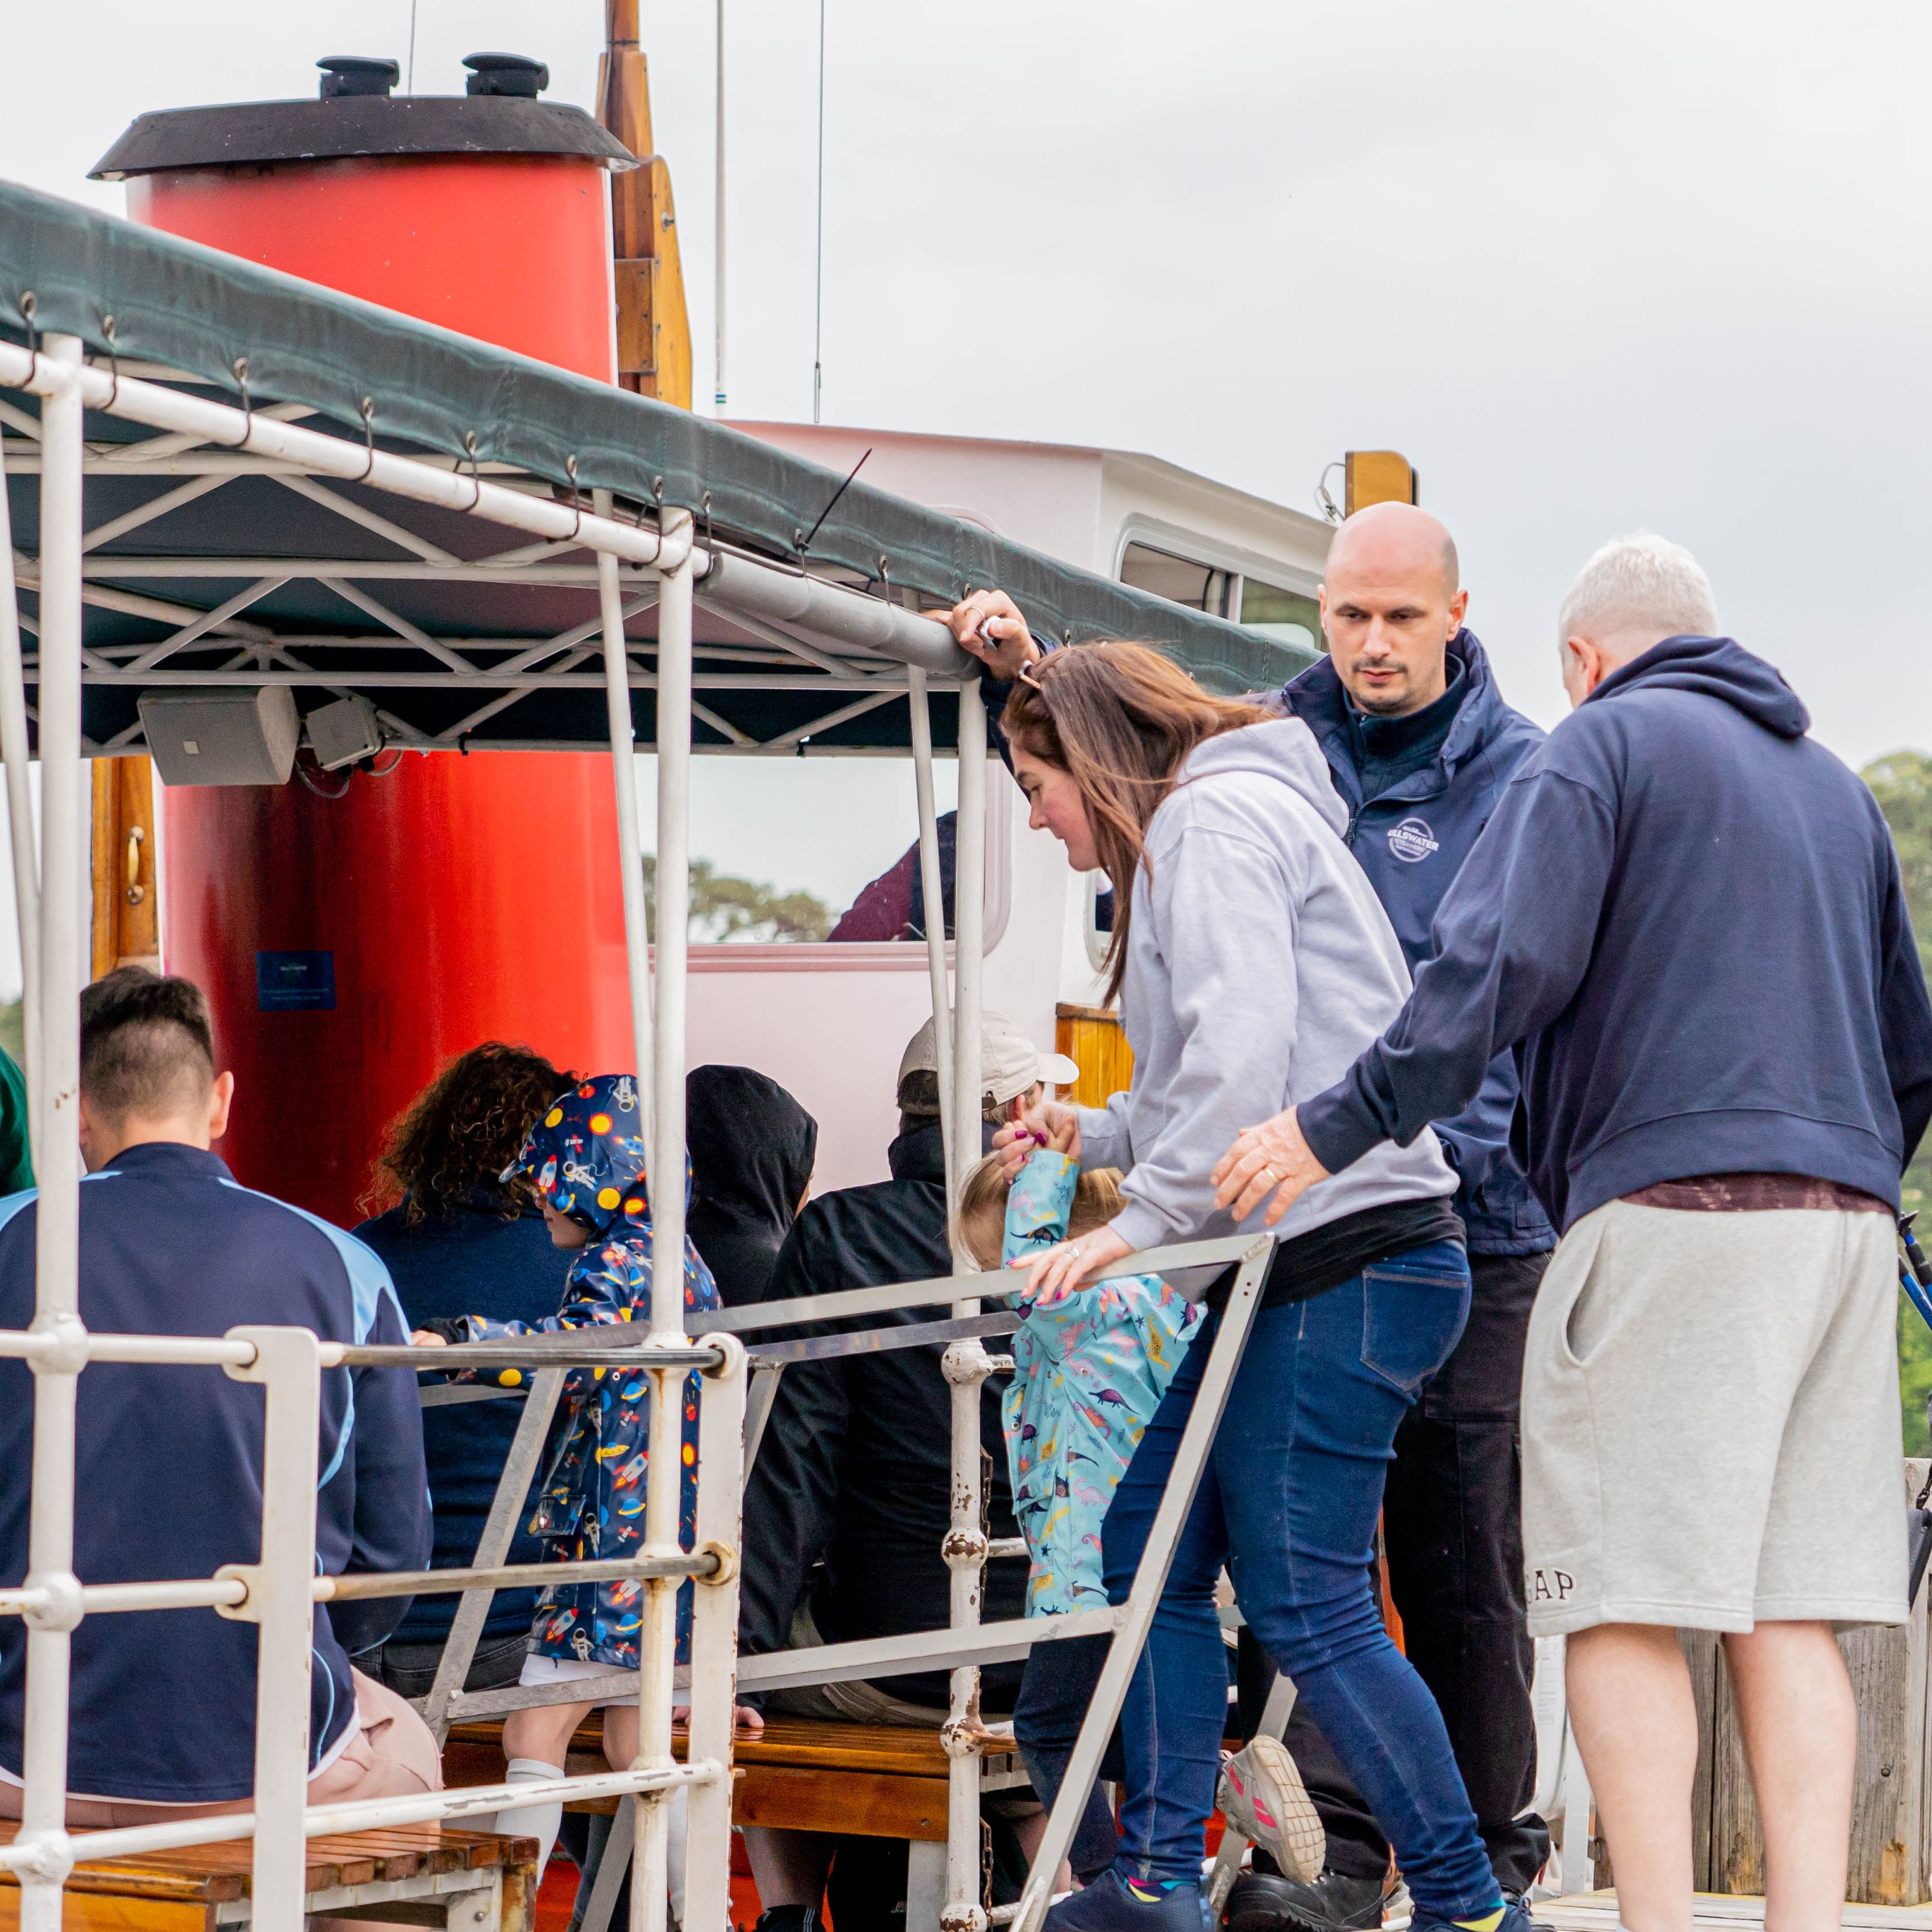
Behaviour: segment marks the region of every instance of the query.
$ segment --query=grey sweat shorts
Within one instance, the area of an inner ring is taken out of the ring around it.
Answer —
[[[1896,1624],[1906,1618],[1894,1229],[1888,1214],[1837,1210],[1700,1211],[1616,1202],[1592,1211],[1567,1232],[1545,1274],[1528,1330],[1522,1408],[1523,1536],[1529,1633],[1547,1637],[1612,1622],[1748,1632],[1758,1620]]]

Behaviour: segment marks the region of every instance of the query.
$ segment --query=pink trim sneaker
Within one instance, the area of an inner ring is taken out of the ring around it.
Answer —
[[[1306,1882],[1321,1875],[1325,1858],[1325,1832],[1290,1753],[1280,1739],[1263,1735],[1253,1738],[1239,1752],[1224,1755],[1218,1796],[1220,1805],[1229,1826],[1272,1856],[1284,1875],[1295,1882]]]

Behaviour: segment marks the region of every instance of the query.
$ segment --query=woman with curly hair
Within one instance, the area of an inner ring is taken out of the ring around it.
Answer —
[[[472,1312],[533,1324],[556,1310],[571,1258],[552,1245],[534,1189],[526,1176],[501,1180],[529,1130],[575,1076],[526,1048],[490,1041],[473,1048],[446,1066],[391,1126],[363,1206],[387,1208],[354,1230],[388,1264],[410,1328]],[[434,1567],[462,1567],[471,1562],[520,1415],[519,1403],[501,1401],[431,1408],[423,1413],[424,1447],[434,1512]],[[458,1599],[452,1594],[416,1598],[394,1637],[357,1664],[406,1698],[424,1695],[431,1686]],[[466,1682],[472,1690],[516,1683],[526,1652],[537,1592],[503,1590],[495,1595]],[[520,1528],[507,1561],[521,1564],[542,1560],[542,1546]]]

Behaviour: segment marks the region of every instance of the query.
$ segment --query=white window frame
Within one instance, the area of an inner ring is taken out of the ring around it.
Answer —
[[[693,942],[688,947],[689,970],[695,974],[756,971],[831,974],[860,972],[928,972],[928,949],[918,941]],[[985,926],[982,957],[992,955],[1004,936],[1011,914],[1014,785],[1000,783],[991,770],[986,788]],[[904,754],[910,804],[912,754]],[[954,941],[946,943],[949,964],[956,958]],[[913,817],[913,839],[916,838],[916,818]],[[989,757],[989,767],[1000,762]]]

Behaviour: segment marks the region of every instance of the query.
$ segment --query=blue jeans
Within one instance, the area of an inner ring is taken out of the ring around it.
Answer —
[[[1016,1742],[1035,1796],[1049,1811],[1056,1802],[1111,1645],[1111,1638],[1099,1636],[1072,1638],[1037,1645],[1028,1654],[1013,1712]],[[1091,1791],[1068,1855],[1071,1869],[1083,1885],[1091,1882],[1114,1864],[1120,1844],[1112,1814],[1097,1784]],[[1123,1774],[1117,1740],[1111,1741],[1101,1762],[1100,1778],[1118,1780]]]
[[[1495,1904],[1498,1889],[1437,1705],[1385,1630],[1369,1580],[1378,1516],[1397,1425],[1460,1336],[1471,1294],[1468,1268],[1460,1244],[1439,1241],[1380,1261],[1335,1289],[1258,1312],[1122,1715],[1127,1780],[1121,1817],[1121,1867],[1143,1880],[1198,1879],[1227,1712],[1226,1658],[1213,1597],[1217,1574],[1225,1562],[1245,1617],[1276,1667],[1290,1675],[1306,1707],[1384,1827],[1418,1908],[1442,1918],[1470,1916]],[[1212,1316],[1192,1342],[1112,1501],[1102,1534],[1109,1599],[1126,1600],[1220,1323]]]

